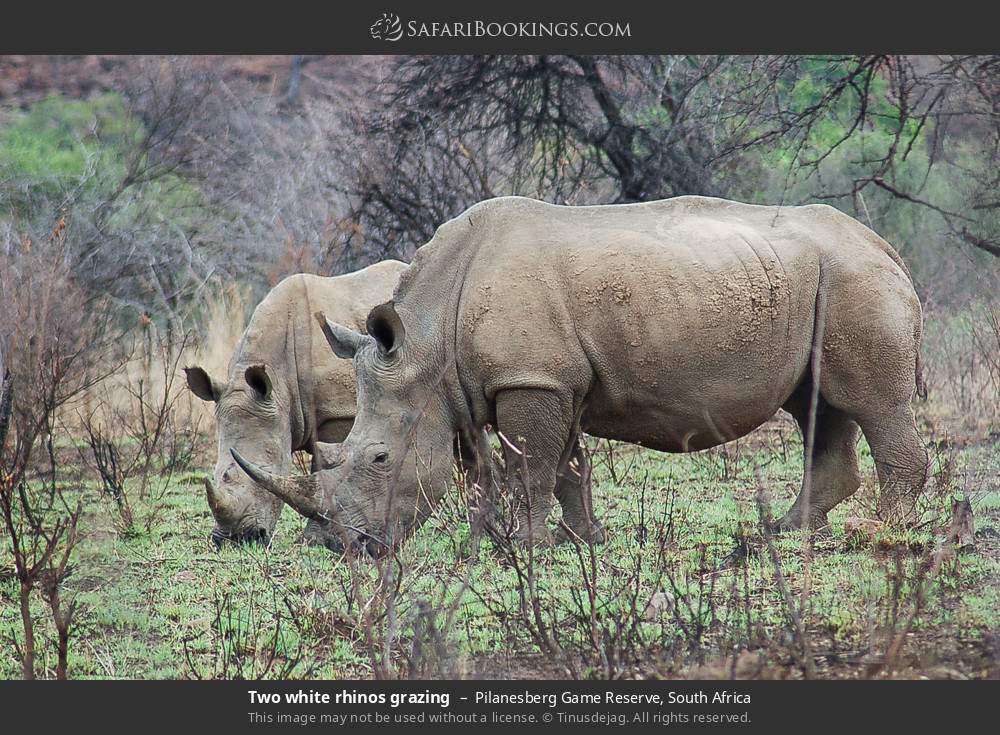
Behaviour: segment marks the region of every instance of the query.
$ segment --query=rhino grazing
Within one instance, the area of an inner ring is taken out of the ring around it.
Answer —
[[[347,435],[354,420],[356,401],[354,372],[351,362],[336,357],[309,315],[318,308],[361,330],[372,306],[388,299],[406,264],[391,259],[350,274],[332,277],[303,274],[288,277],[275,286],[256,308],[232,356],[225,381],[216,380],[200,367],[185,368],[188,387],[196,396],[216,404],[218,455],[213,481],[206,483],[207,499],[216,523],[211,535],[217,546],[225,541],[269,541],[283,504],[246,477],[235,465],[229,451],[234,448],[271,470],[287,475],[292,469],[292,452],[308,450],[315,457],[326,445],[320,442],[341,442]],[[315,540],[324,540],[324,535],[313,525],[308,534]]]
[[[451,440],[492,424],[504,435],[509,484],[521,501],[516,534],[534,543],[554,540],[545,523],[556,498],[566,526],[584,541],[601,541],[605,533],[593,513],[580,432],[668,452],[693,452],[744,436],[784,407],[806,434],[814,423],[810,474],[794,504],[776,525],[781,529],[824,526],[829,511],[860,487],[856,444],[860,427],[871,447],[881,485],[879,516],[897,523],[908,520],[926,477],[927,459],[910,404],[918,386],[922,311],[906,268],[891,246],[857,221],[828,206],[774,207],[689,196],[640,204],[576,207],[556,206],[520,197],[484,201],[441,226],[401,278],[392,301],[371,310],[365,335],[332,319],[323,328],[336,355],[353,358],[358,381],[358,413],[348,437],[329,457],[327,468],[300,478],[282,477],[235,452],[238,462],[261,485],[308,517],[326,520],[370,551],[399,541],[426,517],[449,485]]]

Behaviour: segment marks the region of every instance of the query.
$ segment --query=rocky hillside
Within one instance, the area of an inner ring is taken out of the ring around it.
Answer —
[[[380,57],[334,56],[271,56],[201,56],[187,59],[222,79],[226,84],[241,88],[251,86],[262,92],[284,97],[291,93],[297,99],[313,96],[337,96],[359,80],[359,76],[375,69]],[[133,56],[101,55],[68,56],[50,55],[0,55],[0,105],[24,107],[52,94],[61,94],[70,97],[84,97],[109,91],[123,89],[133,77],[142,58]],[[173,62],[170,57],[160,57],[165,65]]]

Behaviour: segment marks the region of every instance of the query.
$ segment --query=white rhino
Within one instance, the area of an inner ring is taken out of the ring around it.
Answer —
[[[349,538],[381,551],[420,524],[450,483],[449,448],[452,438],[492,424],[504,435],[509,479],[522,500],[518,534],[534,542],[552,540],[545,522],[556,498],[568,528],[585,540],[600,541],[605,533],[593,514],[579,443],[580,431],[668,452],[692,452],[744,436],[785,407],[805,432],[813,418],[815,427],[810,480],[778,525],[783,528],[825,525],[828,512],[860,486],[856,444],[859,426],[872,449],[881,485],[879,512],[887,519],[906,520],[926,477],[926,452],[916,429],[911,401],[918,386],[922,311],[905,266],[891,246],[864,225],[828,206],[755,206],[720,199],[689,196],[648,203],[581,207],[555,206],[522,197],[483,201],[441,227],[401,278],[392,301],[371,310],[365,335],[334,320],[323,325],[335,353],[353,357],[358,379],[358,407],[354,427],[323,470],[301,478],[282,477],[233,452],[245,472],[307,517],[327,519]],[[810,416],[814,384],[818,384],[816,411]]]
[[[325,277],[307,274],[292,275],[275,286],[256,308],[232,356],[225,381],[212,378],[202,367],[185,367],[188,387],[201,399],[216,402],[218,457],[213,481],[206,485],[208,502],[216,523],[211,535],[217,545],[227,540],[268,542],[283,505],[237,470],[229,451],[233,448],[276,472],[287,474],[292,470],[292,452],[304,449],[315,456],[318,442],[340,442],[347,436],[355,416],[356,388],[352,362],[334,356],[311,316],[318,309],[357,329],[362,329],[371,307],[388,299],[407,264],[389,259],[345,276]],[[315,527],[309,530],[314,541],[323,537]]]

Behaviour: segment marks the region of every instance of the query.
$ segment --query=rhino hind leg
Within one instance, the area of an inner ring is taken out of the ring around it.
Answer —
[[[571,401],[564,399],[552,391],[540,389],[510,389],[498,393],[496,399],[497,427],[502,436],[507,482],[515,503],[513,536],[520,541],[540,545],[551,545],[554,540],[547,526],[547,520],[553,505],[559,467],[572,432],[573,416]]]
[[[904,525],[912,521],[916,503],[927,478],[927,453],[917,430],[911,401],[921,388],[918,373],[921,325],[919,304],[911,288],[908,295],[897,289],[871,289],[866,299],[854,303],[842,292],[831,291],[825,330],[820,377],[820,392],[824,401],[851,416],[860,426],[874,458],[880,486],[877,516],[885,522]]]
[[[927,479],[928,467],[928,455],[916,428],[914,412],[908,402],[888,411],[871,414],[860,418],[861,426],[872,452],[880,485],[880,493],[877,510],[879,519],[888,523],[904,525],[914,520],[916,502]]]
[[[563,524],[555,530],[556,542],[577,541],[588,544],[602,544],[606,539],[606,534],[602,525],[595,517],[593,510],[591,472],[589,457],[581,444],[580,436],[576,435],[572,440],[567,462],[557,478],[554,494],[561,506]]]
[[[791,508],[776,524],[777,531],[805,528],[819,529],[827,525],[827,513],[857,490],[861,483],[856,445],[858,437],[859,425],[850,415],[828,404],[822,395],[816,395],[816,416],[809,475],[803,478],[802,488]],[[809,417],[813,402],[811,384],[806,382],[783,407],[797,420],[805,444],[809,429]]]

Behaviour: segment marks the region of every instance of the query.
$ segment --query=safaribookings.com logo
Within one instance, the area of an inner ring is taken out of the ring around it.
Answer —
[[[382,17],[370,26],[370,33],[373,39],[377,40],[396,41],[402,37],[403,31],[401,21],[398,15],[391,13],[383,13]]]
[[[549,21],[501,22],[473,21],[425,22],[410,20],[404,25],[399,16],[393,13],[383,13],[381,17],[369,27],[372,39],[394,42],[405,36],[411,38],[563,38],[586,37],[590,38],[631,37],[630,23],[620,21]]]

